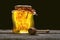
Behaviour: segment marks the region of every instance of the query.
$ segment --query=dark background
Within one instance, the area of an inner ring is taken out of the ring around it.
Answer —
[[[11,12],[14,8],[15,5],[25,5],[23,4],[28,5],[32,5],[32,6],[36,11],[38,15],[39,16],[34,16],[35,26],[37,29],[60,29],[60,11],[59,7],[60,9],[59,5],[60,5],[59,1],[55,0],[51,1],[53,0],[47,1],[49,0],[1,0],[0,3],[0,29],[12,29],[13,27],[11,16],[12,13]]]

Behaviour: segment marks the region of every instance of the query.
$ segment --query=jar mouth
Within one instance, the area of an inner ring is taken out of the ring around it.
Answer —
[[[18,7],[33,7],[30,5],[16,5],[15,8]]]

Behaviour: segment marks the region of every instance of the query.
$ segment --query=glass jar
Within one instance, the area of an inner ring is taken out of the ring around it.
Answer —
[[[15,33],[28,33],[28,29],[35,26],[34,25],[33,15],[37,14],[36,13],[34,9],[32,9],[32,6],[28,5],[16,5],[14,10],[12,10],[12,16],[13,26],[13,30],[11,30]]]

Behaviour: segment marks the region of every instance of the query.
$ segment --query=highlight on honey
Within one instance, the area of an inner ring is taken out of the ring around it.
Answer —
[[[12,10],[12,16],[13,26],[13,30],[11,30],[15,33],[28,33],[28,29],[32,27],[34,27],[34,22],[33,15],[35,15],[36,14],[34,9],[32,9],[32,6],[28,5],[16,5],[14,10]]]

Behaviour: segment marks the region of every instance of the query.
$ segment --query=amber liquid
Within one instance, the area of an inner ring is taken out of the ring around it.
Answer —
[[[20,11],[16,10],[14,11],[13,11],[12,15],[13,25],[14,23],[13,28],[13,32],[16,33],[28,33],[28,29],[32,27],[34,27],[33,15],[31,11],[21,10]]]

